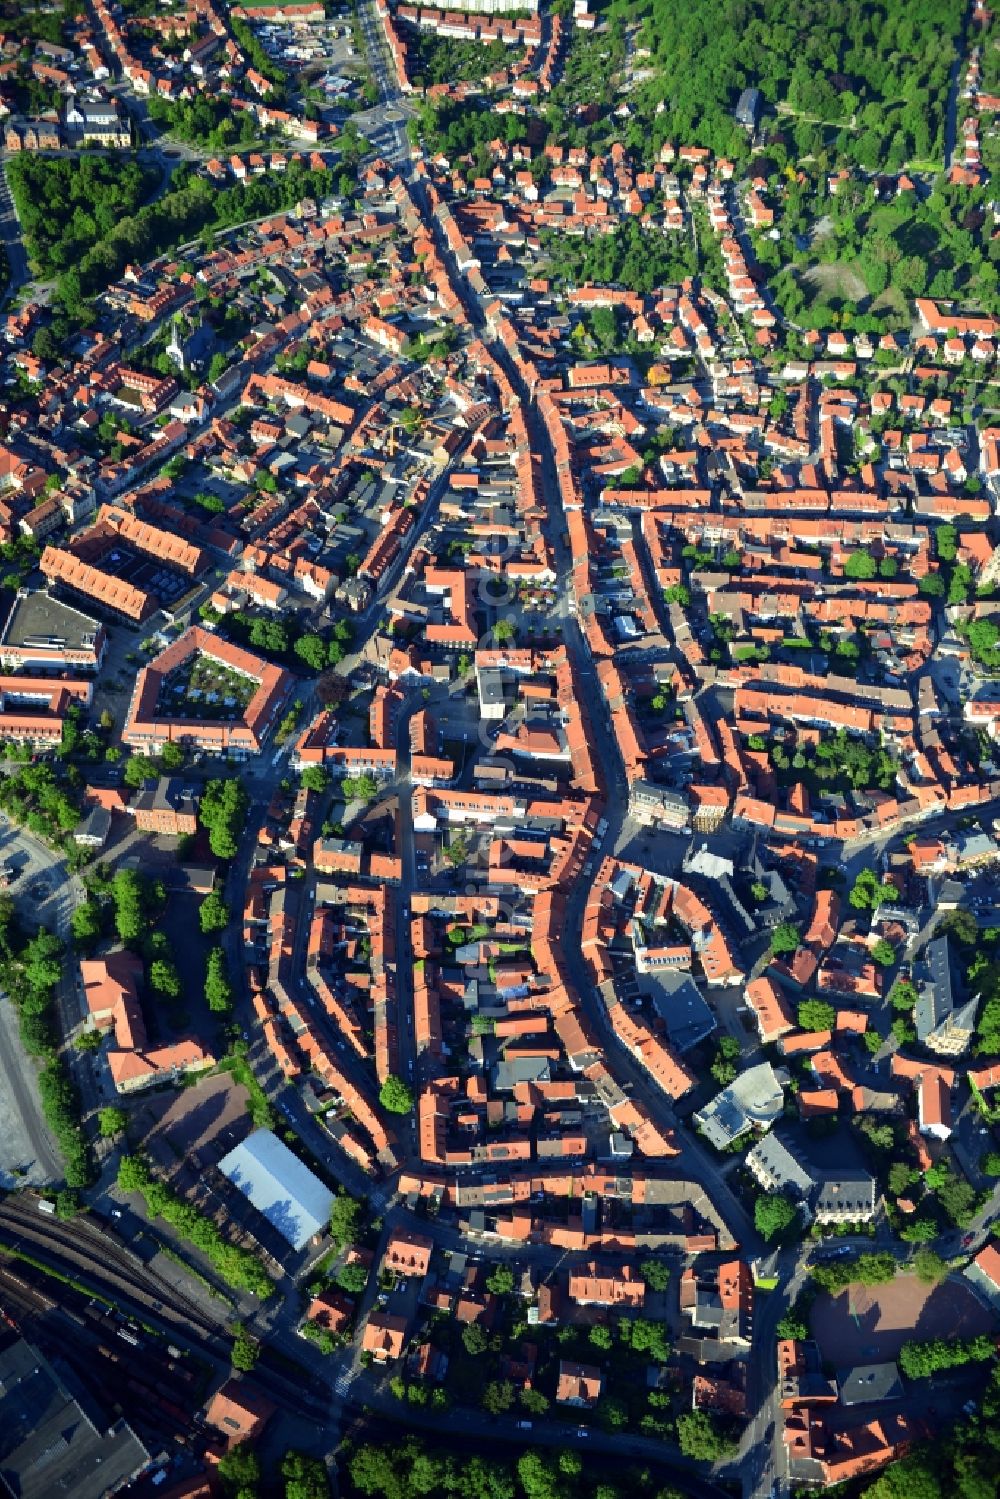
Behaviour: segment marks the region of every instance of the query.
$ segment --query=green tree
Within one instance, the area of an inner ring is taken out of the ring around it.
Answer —
[[[666,1290],[670,1279],[670,1272],[669,1267],[661,1258],[649,1257],[640,1262],[639,1269],[640,1275],[649,1289],[655,1292],[662,1292]]]
[[[877,565],[871,554],[862,549],[857,549],[848,556],[844,563],[844,573],[847,578],[854,580],[870,580],[876,576]]]
[[[59,938],[41,928],[35,937],[28,942],[22,954],[22,971],[29,989],[40,994],[52,990],[59,981],[62,974],[63,947]],[[22,1007],[26,1001],[22,998]]]
[[[488,1344],[488,1337],[480,1325],[476,1323],[469,1323],[463,1328],[462,1337],[463,1346],[471,1356],[478,1356],[486,1351]]]
[[[233,996],[232,989],[228,976],[226,959],[222,949],[218,947],[210,949],[207,956],[204,992],[210,1010],[217,1013],[227,1012],[231,1009]]]
[[[305,768],[301,775],[301,784],[304,789],[320,794],[324,792],[329,784],[329,774],[322,766],[312,765]]]
[[[360,800],[366,802],[371,801],[378,793],[378,783],[374,776],[367,773],[357,777],[345,777],[342,783],[342,790],[346,800]]]
[[[103,923],[101,906],[96,900],[88,899],[74,909],[71,920],[71,930],[74,941],[81,946],[86,946],[100,938]]]
[[[759,1195],[755,1202],[754,1212],[755,1226],[767,1241],[785,1236],[798,1220],[798,1211],[795,1205],[787,1198],[780,1194]]]
[[[259,1460],[247,1442],[241,1442],[229,1449],[218,1461],[216,1468],[220,1478],[229,1490],[240,1496],[245,1493],[254,1494],[261,1480],[261,1468]]]
[[[873,945],[871,949],[871,955],[874,962],[880,966],[885,967],[891,966],[895,960],[895,949],[892,943],[881,937]]]
[[[283,1458],[280,1471],[285,1485],[285,1499],[328,1499],[330,1487],[326,1468],[322,1460],[294,1450],[289,1450]]]
[[[533,1449],[521,1455],[517,1463],[517,1471],[526,1499],[567,1499],[565,1482],[557,1459]]]
[[[361,1263],[352,1263],[340,1267],[335,1274],[336,1283],[346,1292],[351,1295],[359,1295],[363,1293],[367,1285],[368,1273]]]
[[[128,1117],[124,1110],[119,1107],[107,1106],[100,1109],[98,1113],[98,1126],[101,1135],[106,1138],[114,1138],[124,1133],[128,1122]]]
[[[899,1237],[904,1243],[927,1244],[934,1240],[938,1234],[938,1228],[934,1220],[919,1216],[908,1217],[908,1219],[899,1230]]]
[[[126,945],[134,945],[145,930],[147,923],[144,910],[144,888],[140,876],[133,870],[121,869],[116,872],[111,884],[111,894],[115,912],[115,925],[120,938]]]
[[[648,1354],[654,1361],[665,1362],[669,1358],[670,1352],[664,1325],[644,1318],[637,1318],[620,1324],[620,1336],[629,1342],[634,1352],[641,1354]]]
[[[935,1284],[944,1278],[948,1273],[948,1264],[935,1251],[926,1246],[921,1246],[914,1255],[913,1267],[918,1279],[927,1284]]]
[[[679,1447],[685,1456],[697,1461],[716,1462],[732,1454],[735,1450],[736,1444],[728,1430],[707,1412],[695,1411],[681,1414],[677,1420],[677,1434]]]
[[[925,1173],[925,1182],[935,1193],[938,1203],[949,1219],[959,1228],[967,1228],[975,1216],[976,1204],[976,1194],[970,1184],[953,1173],[944,1161]]]
[[[970,1362],[986,1361],[994,1356],[996,1350],[992,1339],[986,1333],[970,1339],[934,1339],[919,1341],[915,1340],[904,1343],[898,1357],[900,1369],[909,1378],[914,1379],[927,1377],[939,1371],[962,1366]]]
[[[414,1105],[413,1091],[399,1078],[389,1074],[381,1088],[379,1096],[382,1107],[391,1113],[405,1114],[412,1113]]]
[[[895,1462],[881,1473],[875,1481],[864,1490],[865,1499],[944,1499],[944,1491],[936,1474],[923,1456],[911,1456]],[[972,1495],[963,1494],[960,1499],[973,1499]]]
[[[206,895],[199,908],[199,924],[201,932],[206,935],[213,934],[224,929],[228,924],[230,917],[229,909],[223,900],[220,892],[214,889]]]
[[[332,1204],[330,1214],[330,1235],[339,1249],[356,1242],[360,1234],[362,1219],[362,1204],[342,1187],[339,1187]]]
[[[607,1395],[599,1403],[597,1409],[598,1421],[609,1431],[624,1430],[628,1425],[629,1417],[628,1406],[624,1401]]]
[[[181,991],[180,976],[174,963],[164,958],[157,958],[151,963],[149,971],[149,983],[152,990],[156,993],[171,998],[178,998]]]
[[[947,605],[959,605],[965,603],[972,588],[973,581],[971,570],[966,564],[958,564],[953,567],[948,587],[947,600]]]
[[[800,938],[799,930],[794,923],[786,921],[778,924],[772,931],[770,944],[772,953],[776,955],[791,954],[797,950]]]
[[[810,1327],[807,1315],[796,1304],[776,1323],[775,1336],[781,1340],[790,1340],[801,1341],[809,1337]]]
[[[815,1032],[832,1031],[836,1020],[836,1010],[830,1003],[816,999],[806,999],[799,1004],[797,1013],[798,1023],[801,1029]]]
[[[510,1410],[514,1404],[515,1392],[513,1384],[509,1381],[491,1381],[484,1388],[482,1399],[483,1408],[489,1415],[498,1416]]]
[[[957,558],[958,532],[956,527],[950,524],[939,526],[934,535],[934,543],[938,559],[943,562],[952,562]]]
[[[328,663],[327,646],[322,637],[314,634],[307,634],[299,637],[296,641],[294,647],[294,653],[308,666],[313,670],[318,672],[323,670]]]
[[[240,835],[246,823],[248,808],[247,794],[237,779],[213,779],[206,784],[199,809],[200,822],[209,830],[209,841],[212,852],[219,859],[232,859],[236,854]]]
[[[511,1267],[505,1264],[501,1264],[494,1267],[486,1281],[487,1289],[495,1295],[508,1295],[513,1292],[515,1284],[514,1272]]]
[[[185,762],[185,753],[182,746],[172,741],[168,741],[163,747],[159,755],[160,767],[167,772],[172,772],[181,769]]]
[[[122,1191],[129,1193],[144,1190],[150,1183],[152,1179],[148,1163],[142,1155],[123,1155],[118,1163],[117,1184]]]
[[[914,1167],[904,1162],[896,1161],[889,1167],[888,1182],[888,1190],[894,1198],[905,1196],[908,1190],[919,1178],[919,1171]]]
[[[243,1327],[238,1325],[234,1335],[231,1356],[232,1367],[243,1372],[251,1372],[257,1364],[260,1350],[257,1341],[248,1334]]]
[[[131,788],[141,788],[147,781],[156,780],[158,773],[158,768],[155,761],[148,757],[133,755],[126,762],[124,772],[124,783]]]
[[[898,892],[893,884],[881,882],[873,870],[864,868],[857,876],[848,897],[850,904],[857,910],[877,910],[880,905],[898,899]]]

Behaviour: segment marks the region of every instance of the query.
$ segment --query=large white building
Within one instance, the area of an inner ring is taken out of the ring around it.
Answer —
[[[284,1239],[296,1250],[302,1249],[310,1239],[324,1231],[328,1225],[334,1196],[305,1165],[270,1130],[259,1129],[219,1161],[219,1169]]]

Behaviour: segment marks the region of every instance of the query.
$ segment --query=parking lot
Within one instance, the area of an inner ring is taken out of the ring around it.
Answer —
[[[0,1187],[7,1191],[22,1185],[44,1186],[61,1173],[61,1162],[57,1147],[42,1119],[36,1104],[34,1085],[31,1075],[32,1063],[25,1056],[19,1040],[17,1015],[12,1004],[5,996],[0,996]]]
[[[38,845],[23,838],[19,830],[11,825],[5,815],[0,814],[0,865],[6,868],[8,879],[7,889],[14,898],[16,909],[31,930],[41,922],[51,926],[55,908],[65,891],[59,891],[63,881],[52,868],[52,857]]]
[[[0,998],[0,1188],[27,1182],[40,1185],[61,1175],[61,1159],[43,1120],[33,1079],[34,1064],[25,1055],[19,1037],[17,1017],[12,1005],[5,997]],[[26,930],[33,933],[41,925],[63,933],[68,922],[73,898],[64,863],[11,825],[5,814],[0,814],[0,864],[8,871],[8,891],[13,897],[17,916]]]

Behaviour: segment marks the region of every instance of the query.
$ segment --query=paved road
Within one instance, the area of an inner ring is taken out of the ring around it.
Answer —
[[[19,1037],[17,1016],[12,1002],[4,994],[0,999],[0,1073],[3,1077],[0,1092],[0,1125],[5,1136],[0,1151],[0,1177],[8,1187],[14,1185],[14,1177],[7,1174],[15,1168],[26,1171],[25,1179],[36,1185],[45,1185],[62,1180],[63,1165],[60,1153],[42,1113],[34,1076],[34,1064],[27,1058]]]
[[[55,932],[69,948],[72,912],[85,893],[79,876],[69,874],[64,857],[4,817],[0,823],[0,857],[11,865],[15,875],[9,888],[19,920],[30,933],[41,926]],[[12,1106],[21,1123],[11,1122],[24,1133],[35,1157],[37,1176],[30,1172],[30,1179],[59,1182],[64,1178],[61,1155],[45,1123],[38,1096],[35,1064],[26,1058],[17,1031],[17,1020],[12,1006],[4,998],[0,1043],[0,1121],[2,1124],[5,1106]],[[95,1060],[69,1044],[82,1015],[76,987],[76,966],[70,954],[64,963],[62,976],[54,994],[59,1031],[65,1042],[61,1053],[80,1095],[84,1118],[100,1104]],[[5,1142],[4,1154],[8,1165],[27,1165],[27,1160],[15,1161],[11,1155],[20,1153],[16,1137]]]
[[[27,256],[22,242],[20,226],[6,177],[6,156],[0,152],[0,242],[5,250],[9,272],[7,283],[0,293],[0,308],[29,280]]]
[[[950,72],[948,95],[946,105],[944,125],[944,154],[943,167],[946,172],[952,167],[957,137],[957,123],[959,94],[964,75],[967,54],[966,47],[973,4],[969,3],[963,15],[962,26],[957,42],[956,56]]]
[[[606,1459],[636,1459],[659,1466],[669,1483],[695,1499],[727,1499],[727,1492],[693,1470],[698,1467],[656,1438],[606,1432],[595,1426],[577,1427],[558,1420],[533,1418],[525,1430],[513,1418],[491,1418],[471,1407],[453,1407],[445,1417],[450,1439],[487,1450],[517,1453],[521,1447],[540,1447],[575,1450],[585,1458],[591,1454]],[[442,1422],[441,1414],[402,1404],[371,1375],[362,1371],[340,1375],[334,1387],[336,1400],[365,1415],[363,1430],[368,1432],[371,1414],[406,1429],[423,1428],[440,1434]],[[350,1436],[353,1428],[345,1429],[344,1436]]]

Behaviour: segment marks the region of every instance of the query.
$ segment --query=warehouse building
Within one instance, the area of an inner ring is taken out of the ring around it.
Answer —
[[[328,1226],[334,1196],[305,1165],[269,1130],[262,1129],[253,1133],[219,1162],[219,1170],[242,1194],[293,1249],[300,1250],[315,1236],[322,1233]]]

